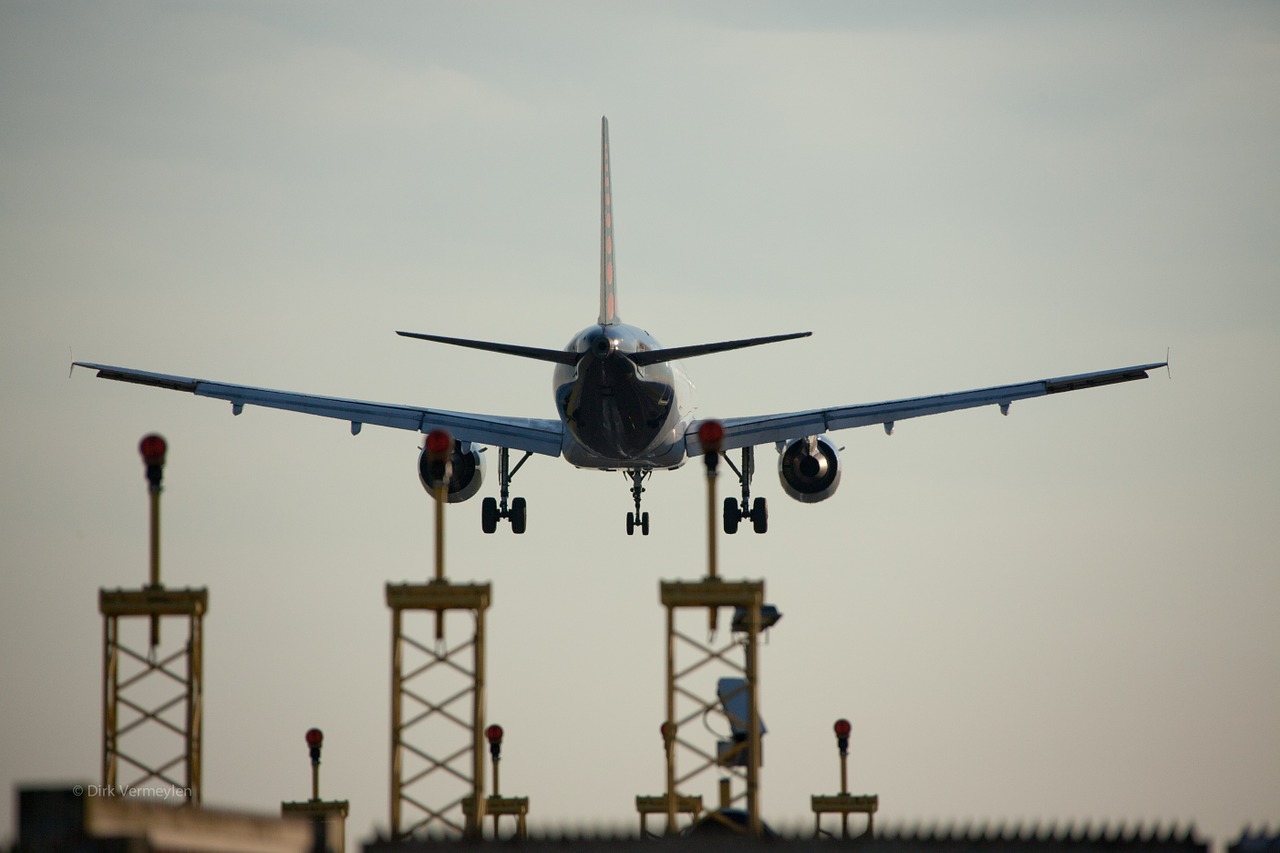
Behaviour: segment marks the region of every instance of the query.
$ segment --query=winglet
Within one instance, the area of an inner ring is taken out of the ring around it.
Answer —
[[[602,167],[601,190],[601,263],[599,324],[608,325],[620,322],[617,306],[615,277],[609,146],[608,127],[607,117],[602,117]]]

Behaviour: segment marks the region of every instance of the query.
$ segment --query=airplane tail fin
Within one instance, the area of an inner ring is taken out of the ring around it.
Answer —
[[[602,117],[602,166],[601,189],[601,263],[599,324],[608,325],[620,322],[617,306],[614,254],[608,126],[607,117]]]

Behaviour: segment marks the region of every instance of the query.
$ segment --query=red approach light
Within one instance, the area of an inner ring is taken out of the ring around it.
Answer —
[[[847,719],[841,718],[836,721],[833,727],[837,738],[848,738],[851,732],[851,724]]]
[[[496,724],[492,724],[486,728],[485,735],[489,741],[490,752],[492,759],[495,763],[495,774],[496,772],[496,762],[500,761],[502,739],[504,733],[502,727]]]
[[[425,444],[425,448],[429,456],[438,458],[448,454],[452,446],[452,438],[448,432],[443,430],[433,430],[428,434]]]
[[[153,433],[142,438],[139,446],[139,450],[147,466],[159,466],[164,464],[167,448],[166,440],[161,436]]]
[[[321,746],[323,739],[323,734],[321,730],[317,728],[312,728],[306,732],[306,743],[310,748],[315,749]]]
[[[663,737],[664,741],[671,739],[674,739],[675,731],[675,725],[668,722],[663,722],[660,727],[660,732]]]
[[[723,441],[724,431],[722,424],[715,420],[707,420],[700,425],[698,431],[699,440],[705,452],[718,452]]]

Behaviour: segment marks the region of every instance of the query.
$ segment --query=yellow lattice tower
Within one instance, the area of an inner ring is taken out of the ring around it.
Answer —
[[[484,817],[484,767],[482,756],[485,698],[485,614],[491,599],[490,584],[452,584],[443,581],[420,585],[386,585],[386,600],[393,614],[392,679],[391,832],[396,840],[435,830],[478,838]],[[458,611],[471,615],[474,629],[450,646],[444,629],[447,614]],[[426,611],[434,612],[439,635],[432,644],[414,637],[410,620]],[[480,802],[480,808],[464,815],[462,806],[467,799]]]
[[[764,581],[723,581],[718,574],[716,539],[716,475],[724,431],[718,421],[705,421],[697,431],[707,470],[708,574],[702,581],[660,583],[660,599],[667,612],[666,675],[666,720],[662,727],[666,760],[666,790],[661,798],[636,798],[643,828],[645,816],[661,805],[667,816],[666,834],[676,834],[678,814],[689,813],[696,821],[702,805],[700,797],[680,793],[686,784],[711,770],[721,773],[721,808],[708,815],[732,828],[762,834],[759,795],[762,726],[758,708],[759,675],[757,649],[764,616]],[[681,729],[688,723],[714,715],[729,725],[732,737],[707,750]],[[682,610],[705,611],[709,637],[704,643],[679,625],[677,613]],[[721,607],[734,607],[736,615],[730,640],[722,645],[714,643]],[[740,803],[747,816],[745,828],[725,818],[726,809]],[[702,687],[715,667],[730,674],[718,680],[714,698]],[[741,649],[745,663],[739,664],[729,656]],[[733,794],[730,782],[737,781],[741,790]]]
[[[198,804],[201,799],[201,765],[203,674],[203,618],[208,606],[207,589],[166,590],[160,582],[159,539],[159,496],[167,446],[163,438],[154,434],[144,437],[139,448],[146,464],[150,503],[150,582],[142,589],[99,590],[99,609],[104,618],[103,715],[102,782],[108,794],[169,799]],[[161,643],[161,625],[176,620],[186,628],[185,638],[166,652]],[[122,769],[134,772],[122,779]]]
[[[481,838],[485,813],[483,747],[485,708],[485,616],[491,600],[490,584],[451,584],[444,576],[444,509],[451,472],[452,437],[439,429],[427,435],[424,451],[423,482],[435,499],[435,578],[427,584],[386,584],[386,601],[392,612],[391,749],[391,834],[397,840],[433,832],[475,839]],[[446,628],[451,614],[470,616],[470,630],[463,633],[461,640],[450,645]],[[429,642],[417,632],[418,616],[434,615],[434,640]]]
[[[754,834],[762,831],[759,803],[762,725],[758,707],[759,672],[757,651],[764,597],[764,581],[732,582],[711,578],[695,582],[661,582],[660,587],[661,602],[667,611],[666,723],[663,727],[667,764],[666,810],[669,834],[675,831],[681,793],[695,778],[714,771],[738,783],[738,791],[722,798],[721,809],[739,805],[747,814],[747,830]],[[727,642],[702,641],[680,626],[679,610],[706,611],[710,622],[720,607],[733,607],[743,618]],[[711,716],[719,718],[733,734],[730,740],[717,742],[709,749],[695,740],[686,725]],[[740,650],[745,656],[742,665],[732,658]],[[714,693],[705,689],[708,683],[716,685]],[[723,677],[711,680],[716,668]]]

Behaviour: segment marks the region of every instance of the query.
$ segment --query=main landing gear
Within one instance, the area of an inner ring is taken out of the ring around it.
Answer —
[[[732,497],[725,497],[723,505],[723,527],[725,534],[736,534],[741,520],[750,519],[755,533],[760,534],[767,532],[768,526],[768,510],[766,498],[760,497],[750,499],[750,485],[754,470],[754,448],[749,446],[741,448],[742,460],[741,470],[734,464],[727,454],[721,454],[726,462],[737,476],[742,487],[741,503]]]
[[[633,468],[626,473],[632,482],[631,492],[635,503],[635,511],[626,513],[626,531],[629,536],[633,535],[637,526],[646,537],[649,533],[649,513],[640,511],[641,503],[641,496],[644,491],[642,481],[652,474],[652,469]]]
[[[525,533],[527,520],[527,504],[525,498],[519,497],[509,500],[509,487],[512,479],[521,466],[532,456],[532,452],[526,452],[513,469],[509,467],[509,448],[499,448],[499,460],[498,471],[500,495],[500,502],[491,497],[485,498],[482,503],[481,521],[483,531],[487,534],[495,533],[499,519],[508,519],[513,533],[518,535]]]

